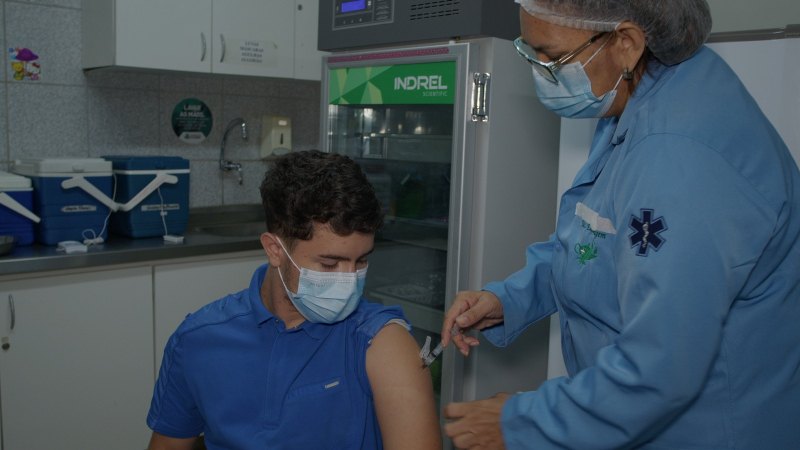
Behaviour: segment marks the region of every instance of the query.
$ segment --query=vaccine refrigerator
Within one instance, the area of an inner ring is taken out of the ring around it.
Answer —
[[[537,101],[530,65],[517,55],[511,41],[491,37],[456,43],[338,53],[323,58],[321,121],[321,150],[347,155],[359,163],[381,198],[386,216],[384,228],[376,237],[364,294],[367,299],[387,305],[400,305],[413,326],[414,336],[421,345],[430,334],[433,348],[438,342],[444,314],[459,290],[478,290],[490,281],[502,280],[524,266],[526,246],[545,239],[555,230],[556,195],[560,120]],[[450,402],[489,397],[500,391],[511,392],[534,389],[547,378],[548,320],[533,325],[508,348],[495,348],[481,337],[482,343],[465,359],[450,346],[431,368],[439,408]]]

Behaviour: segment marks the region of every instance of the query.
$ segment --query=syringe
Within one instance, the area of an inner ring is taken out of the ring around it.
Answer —
[[[431,337],[429,335],[426,339],[426,342],[420,353],[420,357],[421,357],[423,361],[422,368],[423,370],[427,367],[442,353],[443,349],[441,340],[438,345],[434,349],[431,353],[430,348]],[[451,337],[455,336],[461,329],[458,325],[454,325],[450,333]]]

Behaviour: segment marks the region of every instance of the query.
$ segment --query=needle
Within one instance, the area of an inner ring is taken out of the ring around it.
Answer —
[[[440,341],[438,345],[434,349],[434,350],[423,357],[423,363],[421,368],[424,369],[430,365],[443,350],[442,342]],[[458,325],[454,325],[454,326],[450,333],[451,337],[458,333],[461,329]],[[423,350],[423,354],[426,353],[426,349],[429,348],[430,340],[429,336],[425,346]]]

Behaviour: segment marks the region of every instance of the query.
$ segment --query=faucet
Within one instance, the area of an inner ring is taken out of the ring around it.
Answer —
[[[227,135],[237,124],[241,124],[242,139],[247,140],[247,130],[245,122],[242,118],[234,118],[228,125],[223,135],[221,146],[219,165],[221,170],[227,171],[236,169],[238,173],[238,180],[240,185],[243,185],[242,168],[241,163],[234,163],[234,162],[225,160],[224,153],[226,143]]]

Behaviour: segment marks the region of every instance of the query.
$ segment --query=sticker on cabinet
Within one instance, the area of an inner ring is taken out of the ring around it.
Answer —
[[[277,67],[278,59],[277,44],[271,41],[263,41],[247,39],[229,39],[231,52],[223,57],[222,62],[227,63],[273,67]]]
[[[9,50],[14,79],[20,81],[40,81],[41,66],[40,62],[36,62],[40,57],[27,48],[11,47],[7,50]]]

